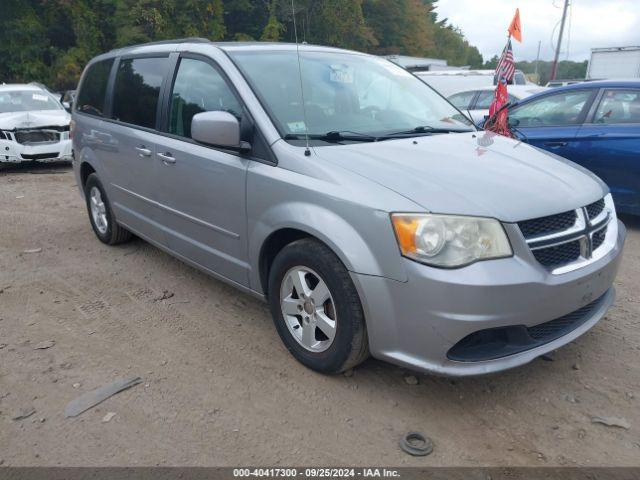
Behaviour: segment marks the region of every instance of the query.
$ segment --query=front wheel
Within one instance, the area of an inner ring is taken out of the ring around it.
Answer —
[[[314,239],[302,239],[287,245],[276,257],[270,270],[268,287],[270,308],[277,331],[285,345],[295,358],[309,368],[324,373],[337,373],[351,368],[365,360],[369,353],[364,315],[358,294],[346,268],[335,254],[325,245]]]

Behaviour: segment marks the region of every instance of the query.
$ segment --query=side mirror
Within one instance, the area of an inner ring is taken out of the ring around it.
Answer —
[[[62,105],[67,112],[71,112],[72,107],[72,103],[67,101],[63,101],[62,104]]]
[[[208,145],[243,151],[250,149],[250,145],[246,142],[241,142],[240,137],[240,124],[237,118],[230,113],[223,111],[210,111],[199,113],[193,116],[191,126],[191,136],[196,141]]]
[[[508,120],[508,125],[511,127],[516,127],[520,124],[520,120],[516,118],[509,117]]]

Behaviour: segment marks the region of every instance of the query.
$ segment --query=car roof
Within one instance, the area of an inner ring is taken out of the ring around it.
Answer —
[[[532,95],[549,90],[547,87],[535,85],[508,85],[507,89],[509,93],[517,95],[525,94]],[[495,91],[496,86],[490,86],[486,87],[470,88],[458,91],[447,96],[447,98],[462,93],[481,91]]]
[[[590,80],[579,83],[558,87],[553,89],[554,91],[579,89],[602,88],[610,88],[629,87],[636,88],[640,87],[640,79],[610,79],[608,80]]]
[[[41,91],[45,89],[37,85],[33,84],[0,84],[0,91],[22,91],[26,90]]]
[[[172,51],[184,46],[185,45],[210,45],[226,52],[249,51],[294,51],[298,49],[301,51],[317,51],[366,55],[365,53],[331,47],[302,43],[296,45],[295,43],[275,42],[242,41],[238,42],[214,42],[204,38],[185,38],[181,39],[168,40],[128,46],[113,50],[109,52],[98,56],[96,59],[104,59],[116,56],[125,55],[130,53],[143,54],[147,52]]]
[[[591,80],[569,85],[548,88],[541,92],[537,93],[522,100],[522,103],[528,103],[538,98],[543,96],[555,94],[559,92],[589,89],[610,88],[640,88],[640,79],[621,79],[615,80]]]

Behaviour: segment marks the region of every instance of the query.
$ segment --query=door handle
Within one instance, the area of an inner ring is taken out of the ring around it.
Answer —
[[[136,147],[135,148],[136,151],[138,151],[140,157],[147,157],[151,156],[152,151],[145,146],[143,144],[142,146]]]
[[[568,142],[564,141],[551,141],[553,142],[548,142],[544,143],[545,146],[554,147],[563,147],[568,145]]]
[[[168,164],[175,164],[176,160],[169,152],[165,152],[167,153],[157,153],[158,157],[162,159],[163,163]]]

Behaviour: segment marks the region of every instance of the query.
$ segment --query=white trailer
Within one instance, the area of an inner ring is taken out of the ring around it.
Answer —
[[[592,49],[586,76],[587,79],[603,79],[640,78],[640,46],[631,46],[627,47],[596,48]]]

